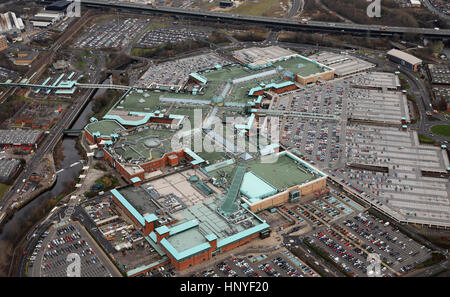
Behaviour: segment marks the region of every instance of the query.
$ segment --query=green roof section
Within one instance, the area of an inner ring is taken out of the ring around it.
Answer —
[[[209,242],[213,241],[217,239],[217,236],[214,234],[212,233],[205,236],[205,237]]]
[[[195,229],[192,229],[181,233],[180,232],[179,236],[169,237],[169,239],[163,238],[160,242],[163,247],[178,261],[181,261],[187,258],[191,257],[211,248],[211,246],[208,242],[204,242],[197,245],[197,240],[205,239],[204,236]]]
[[[306,57],[300,56],[299,54],[288,59],[274,63],[274,66],[281,67],[284,69],[289,71],[302,77],[307,77],[314,74],[321,73],[331,70],[330,68],[317,62]]]
[[[155,214],[151,213],[153,214],[149,214],[144,216],[144,220],[147,222],[153,222],[158,220],[158,218]]]
[[[199,224],[198,220],[192,220],[190,221],[175,225],[174,226],[170,228],[170,236],[174,235],[187,230],[198,226]]]
[[[278,192],[278,190],[267,182],[260,178],[252,172],[247,172],[244,177],[240,190],[240,192],[248,198],[251,203],[254,203],[266,197],[272,196]]]
[[[84,129],[94,136],[112,137],[115,134],[120,131],[125,130],[125,128],[116,121],[112,120],[102,120],[100,121],[93,121],[90,123],[86,125]]]
[[[282,191],[290,187],[306,183],[323,176],[323,174],[300,159],[289,153],[284,151],[276,155],[278,156],[274,163],[264,163],[259,159],[250,160],[246,162],[247,169],[259,178],[263,180],[279,191]],[[229,176],[233,176],[233,174],[236,170],[236,164],[231,166],[223,167],[219,169],[207,172],[209,175],[219,180],[221,177],[220,172],[226,173]]]

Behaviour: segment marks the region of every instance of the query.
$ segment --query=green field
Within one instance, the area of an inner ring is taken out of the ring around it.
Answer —
[[[0,183],[0,198],[2,198],[5,193],[6,193],[9,188],[9,185],[4,184]]]
[[[247,15],[252,15],[261,16],[266,14],[270,14],[275,7],[279,7],[278,2],[279,1],[273,0],[260,0],[257,2],[247,2],[231,10],[229,12]]]
[[[247,167],[247,171],[251,171],[258,176],[279,190],[285,189],[289,187],[307,182],[314,179],[314,175],[307,171],[301,171],[293,160],[287,156],[280,156],[275,163],[261,163],[260,159],[250,161],[246,163]],[[238,164],[235,164],[209,172],[214,177],[218,179],[220,178],[219,172],[223,172],[227,173],[228,179],[231,179]]]
[[[432,127],[431,126],[431,131],[435,134],[446,137],[450,137],[450,125],[436,125]]]

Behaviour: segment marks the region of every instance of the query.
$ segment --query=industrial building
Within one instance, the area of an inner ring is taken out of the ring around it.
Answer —
[[[59,12],[54,12],[48,11],[50,12],[43,12],[36,14],[32,19],[31,17],[30,21],[34,27],[41,27],[45,28],[50,26],[54,24],[60,20],[64,17],[64,14]]]
[[[0,147],[8,148],[12,146],[17,147],[21,147],[27,150],[32,149],[36,149],[40,140],[41,140],[44,131],[34,130],[30,130],[14,129],[12,130],[0,130]]]
[[[27,66],[33,63],[33,62],[37,57],[39,54],[38,52],[32,51],[22,51],[17,54],[17,58],[14,59],[13,62],[16,65]]]
[[[391,61],[395,63],[399,64],[412,71],[417,72],[422,63],[422,60],[414,56],[404,52],[396,49],[393,49],[387,52],[387,58]]]
[[[369,70],[376,67],[376,65],[350,55],[344,54],[340,54],[328,52],[322,52],[308,57],[311,59],[334,69],[336,77],[340,77],[355,74],[360,72]]]
[[[265,48],[255,47],[247,48],[239,50],[233,52],[233,56],[243,64],[252,69],[256,69],[265,68],[271,66],[274,62],[285,60],[298,54],[288,49],[286,49],[276,46],[263,47]]]
[[[21,18],[17,18],[15,13],[13,12],[7,12],[5,13],[1,13],[0,16],[0,33],[8,33],[6,34],[18,33],[25,29],[24,24]]]
[[[439,86],[445,86],[450,87],[450,68],[448,65],[440,64],[428,64],[428,74],[432,85]]]
[[[313,84],[320,80],[324,80],[324,81],[333,79],[335,71],[331,68],[316,61],[302,56],[290,50],[275,46],[271,46],[263,48],[253,47],[236,51],[233,53],[234,57],[247,67],[250,69],[255,70],[271,67],[276,65],[279,70],[286,70],[286,77],[303,85]]]
[[[20,169],[21,165],[21,161],[17,159],[7,158],[0,158],[0,182],[2,183],[6,183],[10,181],[18,171]]]

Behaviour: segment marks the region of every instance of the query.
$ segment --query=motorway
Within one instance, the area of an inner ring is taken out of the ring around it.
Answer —
[[[137,10],[140,12],[148,12],[170,14],[182,16],[202,18],[217,21],[234,21],[258,24],[276,27],[282,27],[292,29],[300,29],[316,31],[341,32],[368,35],[386,35],[412,33],[421,34],[430,38],[446,38],[450,37],[450,30],[446,29],[438,30],[427,28],[398,27],[394,26],[383,28],[377,25],[369,25],[310,21],[306,25],[294,20],[279,18],[223,13],[190,9],[186,9],[170,7],[154,7],[150,5],[127,2],[123,2],[100,0],[81,0],[81,4],[88,7],[101,8],[107,7],[128,10]]]

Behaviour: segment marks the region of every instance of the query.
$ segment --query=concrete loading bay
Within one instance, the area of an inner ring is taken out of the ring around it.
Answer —
[[[345,157],[348,162],[388,167],[389,173],[374,172],[347,168],[336,170],[337,174],[343,177],[345,183],[350,182],[360,189],[366,192],[364,196],[389,212],[397,212],[407,220],[411,219],[425,223],[448,224],[450,220],[450,209],[448,205],[449,185],[443,178],[423,177],[420,170],[426,170],[438,172],[443,170],[449,166],[447,155],[444,150],[430,146],[419,146],[416,132],[406,131],[401,131],[397,128],[355,125],[347,127],[347,144]]]
[[[111,197],[105,198],[95,198],[83,203],[79,209],[84,226],[90,230],[96,239],[111,256],[119,268],[127,272],[142,266],[148,265],[163,259],[150,245],[136,228],[129,218],[111,201]]]

